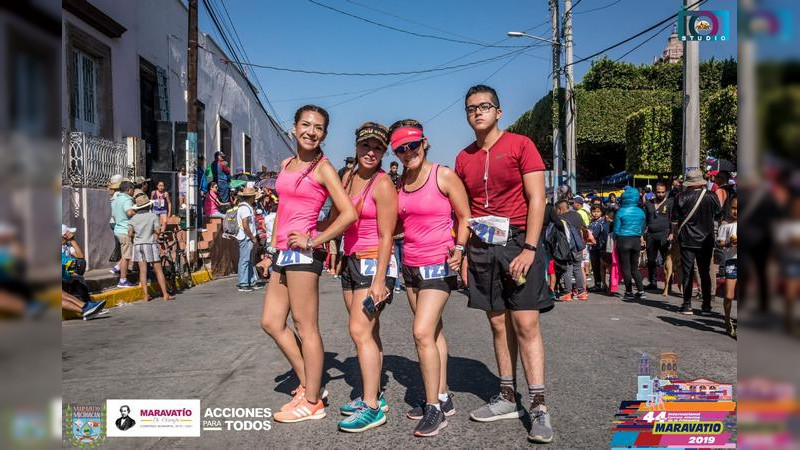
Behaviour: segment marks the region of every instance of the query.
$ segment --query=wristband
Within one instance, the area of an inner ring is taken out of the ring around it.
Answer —
[[[531,244],[527,243],[526,242],[523,246],[523,249],[530,250],[535,252],[537,251],[537,247]]]
[[[465,251],[465,247],[462,245],[458,244],[454,246],[454,250],[459,251],[463,254]]]

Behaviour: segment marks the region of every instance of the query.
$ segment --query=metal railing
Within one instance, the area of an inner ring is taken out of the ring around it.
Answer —
[[[127,164],[127,145],[122,142],[117,142],[87,134],[82,132],[62,130],[62,185],[68,185],[74,187],[87,187],[91,188],[106,187],[111,177],[116,174],[130,176],[131,169]]]

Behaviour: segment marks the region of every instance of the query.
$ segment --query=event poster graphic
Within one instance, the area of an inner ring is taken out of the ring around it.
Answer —
[[[733,385],[704,378],[682,379],[678,377],[678,354],[671,352],[664,352],[655,361],[647,354],[642,354],[639,360],[637,380],[636,399],[622,402],[613,422],[611,448],[736,448],[736,405],[733,394]],[[654,363],[658,364],[657,368],[650,367]]]

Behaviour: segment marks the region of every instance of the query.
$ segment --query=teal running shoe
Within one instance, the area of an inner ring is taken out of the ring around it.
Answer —
[[[386,421],[386,416],[381,408],[373,409],[369,408],[362,402],[359,408],[350,416],[338,422],[338,427],[341,431],[355,433],[362,432],[383,425]]]
[[[342,415],[349,416],[355,414],[358,408],[362,405],[366,406],[360,396],[355,399],[340,407],[340,412]],[[384,412],[388,412],[389,408],[387,403],[384,397],[383,393],[380,393],[378,399],[379,404],[379,408]]]

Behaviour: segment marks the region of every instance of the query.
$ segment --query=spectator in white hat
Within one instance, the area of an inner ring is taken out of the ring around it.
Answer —
[[[66,225],[62,224],[62,265],[66,264],[68,272],[75,274],[82,275],[85,273],[86,265],[85,257],[83,251],[75,239],[76,228],[71,228]]]

